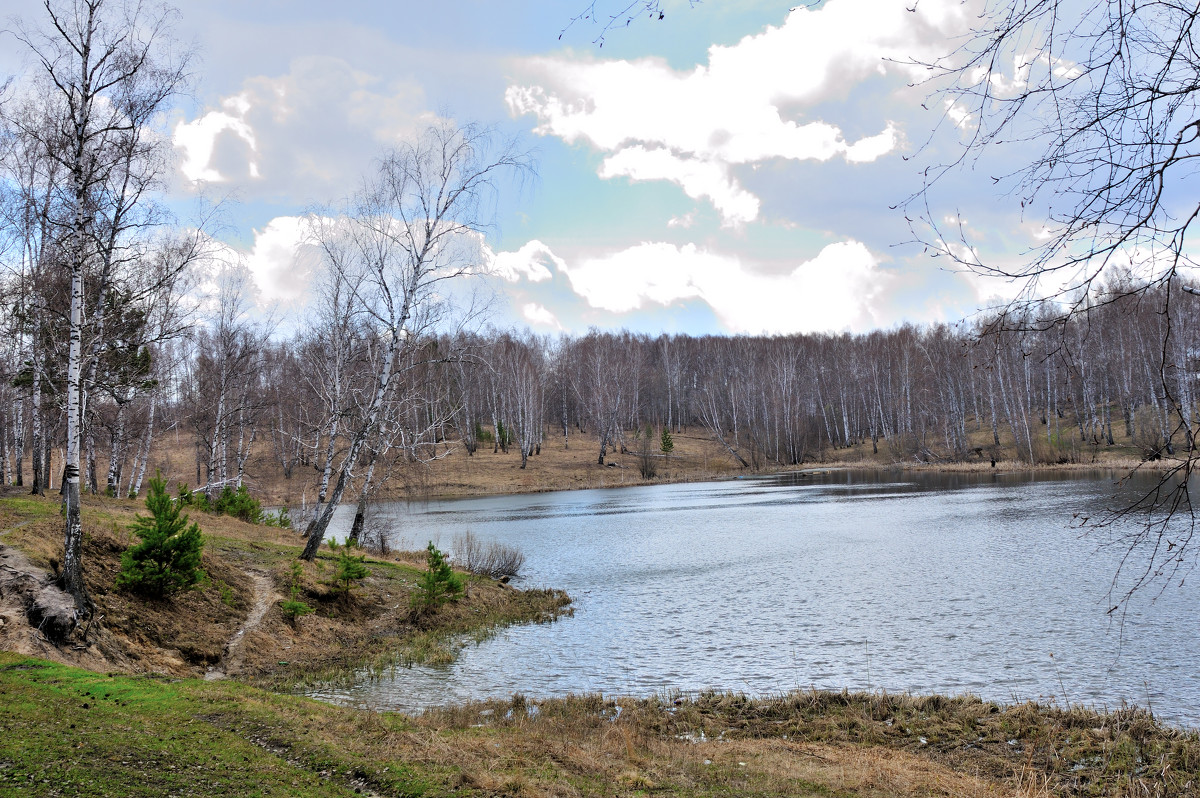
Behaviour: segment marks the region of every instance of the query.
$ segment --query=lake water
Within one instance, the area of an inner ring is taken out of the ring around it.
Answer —
[[[426,707],[519,692],[536,697],[588,692],[635,696],[713,688],[757,695],[814,687],[977,695],[1003,701],[1038,699],[1114,708],[1125,702],[1151,706],[1160,717],[1192,726],[1200,724],[1200,594],[1190,585],[1142,591],[1128,606],[1123,625],[1106,614],[1120,550],[1099,548],[1100,534],[1084,537],[1072,524],[1073,513],[1093,514],[1114,503],[1114,476],[1101,474],[833,474],[752,478],[732,481],[495,497],[390,505],[400,544],[421,549],[429,539],[448,549],[461,531],[516,546],[528,557],[518,585],[563,587],[575,600],[575,615],[552,624],[513,627],[466,651],[451,666],[399,668],[390,676],[316,694],[321,698],[360,706],[416,711]]]

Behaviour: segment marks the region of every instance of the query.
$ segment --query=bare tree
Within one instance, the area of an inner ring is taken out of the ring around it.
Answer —
[[[588,0],[570,20],[559,35],[559,39],[572,28],[579,25],[589,25],[596,33],[593,42],[602,48],[608,34],[616,29],[627,27],[640,18],[661,21],[665,18],[664,0],[612,0],[608,2],[601,0]],[[689,0],[689,5],[695,6],[700,0]]]
[[[45,0],[46,21],[44,29],[17,28],[17,38],[40,66],[39,88],[49,109],[46,128],[23,130],[64,170],[62,216],[55,220],[64,244],[65,267],[70,277],[69,351],[66,382],[67,432],[63,586],[74,596],[78,618],[90,615],[92,605],[82,577],[82,541],[79,508],[79,467],[84,395],[85,283],[89,275],[104,274],[119,261],[120,240],[109,240],[125,228],[123,219],[137,208],[142,192],[127,193],[125,181],[135,174],[146,186],[153,182],[167,140],[147,134],[184,83],[187,59],[172,51],[168,11],[153,12],[139,4],[108,0],[77,0],[61,3]]]
[[[1021,282],[1020,296],[990,318],[984,332],[1015,333],[1056,328],[1062,335],[1056,351],[1071,359],[1082,347],[1064,337],[1071,321],[1090,323],[1098,306],[1134,296],[1156,304],[1161,326],[1155,333],[1150,367],[1156,387],[1151,397],[1165,420],[1163,454],[1171,454],[1174,439],[1194,440],[1197,429],[1188,381],[1175,378],[1189,367],[1178,341],[1176,303],[1195,303],[1200,292],[1180,279],[1196,264],[1189,251],[1192,226],[1200,212],[1192,187],[1195,158],[1200,154],[1200,61],[1195,52],[1199,11],[1193,3],[1069,3],[1064,0],[1003,1],[990,3],[963,45],[930,67],[945,94],[944,107],[960,119],[968,114],[975,126],[955,160],[926,170],[927,183],[908,205],[925,228],[917,234],[943,255],[972,270]],[[1045,223],[1041,240],[1027,258],[1008,264],[978,252],[964,229],[946,230],[937,223],[938,190],[957,166],[977,166],[996,153],[1016,152],[1017,167],[995,177],[1026,216]],[[1130,548],[1149,552],[1118,605],[1149,580],[1172,578],[1195,561],[1188,544],[1197,528],[1188,490],[1199,456],[1188,446],[1157,486],[1134,504],[1102,519],[1102,524],[1139,515],[1142,530],[1127,541]],[[1071,390],[1082,435],[1091,395],[1107,399],[1100,372],[1082,371],[1076,360]],[[1001,363],[997,376],[1010,419],[1022,417],[1013,362]],[[1134,276],[1115,292],[1104,284],[1118,270]]]
[[[327,266],[352,292],[360,311],[384,346],[370,388],[353,428],[347,431],[348,445],[327,503],[311,529],[302,557],[311,561],[324,538],[329,522],[351,480],[364,448],[378,429],[385,403],[410,398],[396,395],[397,387],[413,387],[403,376],[426,362],[413,349],[424,346],[423,338],[445,319],[445,298],[437,289],[466,272],[471,266],[472,246],[483,230],[499,177],[506,171],[528,169],[528,159],[510,146],[496,149],[489,131],[472,125],[459,127],[444,121],[427,128],[414,142],[402,145],[382,161],[378,172],[340,214],[342,224],[328,234],[345,238],[345,258],[327,258]]]

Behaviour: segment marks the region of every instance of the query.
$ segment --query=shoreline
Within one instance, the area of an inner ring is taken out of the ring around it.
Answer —
[[[0,790],[32,795],[181,795],[398,796],[642,796],[650,793],[715,798],[733,793],[750,796],[952,798],[977,795],[1197,796],[1200,790],[1200,735],[1164,724],[1139,707],[1106,712],[1030,703],[1006,705],[969,696],[803,691],[753,699],[734,693],[619,698],[598,693],[536,700],[519,695],[430,711],[418,716],[350,709],[301,697],[271,693],[232,681],[172,680],[98,673],[0,652],[0,678],[6,734],[0,737]]]
[[[846,460],[769,469],[732,471],[724,470],[701,474],[692,473],[648,479],[636,478],[622,480],[619,484],[577,485],[548,485],[518,486],[508,489],[491,489],[480,486],[462,486],[457,489],[434,481],[419,488],[407,488],[397,491],[380,493],[376,501],[398,502],[403,501],[414,502],[525,495],[589,490],[643,487],[663,485],[717,483],[745,479],[766,478],[791,475],[817,475],[835,472],[876,473],[991,474],[998,476],[1046,473],[1085,473],[1108,472],[1122,479],[1135,474],[1165,474],[1185,461],[1165,461],[1143,462],[1121,458],[1107,462],[1051,464],[1029,464],[1018,461],[997,461],[995,468],[986,463],[961,462],[935,463],[868,463]]]

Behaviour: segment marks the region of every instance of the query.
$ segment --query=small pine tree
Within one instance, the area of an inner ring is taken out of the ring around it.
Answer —
[[[203,541],[198,523],[189,523],[189,517],[181,514],[181,505],[168,495],[164,482],[160,476],[151,480],[146,505],[152,516],[138,516],[130,529],[142,540],[123,553],[121,571],[115,583],[118,588],[154,596],[161,597],[196,584],[205,576],[200,569]]]
[[[303,574],[303,568],[299,562],[293,562],[291,567],[289,592],[290,598],[279,603],[281,610],[288,622],[294,627],[298,618],[313,612],[313,608],[300,599],[301,588],[300,584]]]
[[[353,555],[351,547],[348,543],[340,549],[336,562],[333,584],[336,591],[344,595],[348,595],[354,584],[370,574],[364,564],[366,555]]]
[[[660,448],[665,457],[669,457],[674,448],[673,439],[669,430],[667,427],[663,427],[660,440]]]
[[[418,581],[412,600],[413,608],[419,612],[430,611],[449,601],[455,600],[464,593],[464,585],[462,577],[454,573],[444,554],[431,541],[427,548],[427,568]]]

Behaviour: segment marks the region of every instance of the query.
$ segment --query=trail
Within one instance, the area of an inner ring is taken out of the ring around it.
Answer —
[[[278,597],[275,593],[272,580],[267,574],[260,571],[248,570],[246,572],[253,582],[255,591],[254,604],[244,624],[226,644],[222,658],[219,662],[209,667],[204,676],[205,681],[221,680],[241,670],[243,659],[241,648],[248,634],[258,628],[270,607]]]

